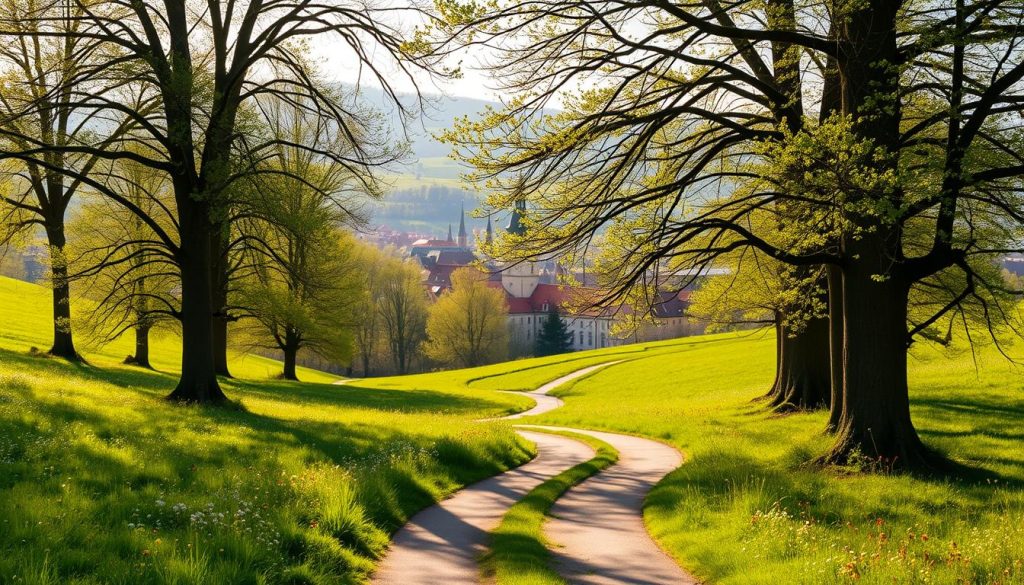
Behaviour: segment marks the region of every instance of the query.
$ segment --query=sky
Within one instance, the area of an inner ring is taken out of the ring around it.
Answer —
[[[459,79],[445,80],[432,79],[427,76],[419,76],[417,80],[421,92],[428,94],[438,94],[454,97],[465,97],[499,102],[500,93],[494,89],[494,84],[480,68],[483,63],[479,49],[475,49],[475,55],[464,52],[457,55],[449,61],[448,66],[458,65],[462,69],[463,77]],[[380,87],[374,76],[365,71],[360,72],[357,60],[349,49],[335,35],[326,35],[322,38],[311,39],[311,51],[314,58],[320,60],[323,72],[333,81],[353,85],[358,83]],[[382,54],[371,54],[371,58],[375,63],[388,77],[396,90],[405,93],[412,93],[416,87],[413,82]],[[410,23],[402,22],[403,29],[411,27]]]

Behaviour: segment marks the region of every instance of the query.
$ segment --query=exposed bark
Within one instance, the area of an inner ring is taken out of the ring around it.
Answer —
[[[291,325],[284,326],[283,335],[274,335],[278,346],[283,354],[283,367],[282,378],[286,380],[298,381],[296,369],[298,351],[303,347],[304,341],[301,332]]]
[[[296,370],[297,348],[293,347],[287,347],[283,349],[284,359],[283,372],[282,377],[286,380],[298,381]]]
[[[781,411],[806,410],[825,408],[831,403],[831,380],[829,348],[829,323],[826,318],[811,319],[798,334],[791,334],[782,327],[777,327],[777,335],[781,335],[781,342],[777,342],[779,349],[776,381],[769,395],[769,404],[771,408]]]
[[[843,279],[844,367],[844,398],[836,429],[836,444],[825,458],[826,462],[844,464],[863,457],[885,468],[914,468],[931,467],[938,460],[922,444],[911,421],[907,380],[906,316],[909,284],[895,278],[880,282],[867,278],[871,270],[859,262],[849,267]]]
[[[145,368],[152,369],[150,358],[150,346],[149,341],[150,325],[140,324],[135,327],[135,352],[130,363]]]
[[[68,280],[68,270],[64,256],[65,240],[63,212],[59,220],[47,221],[46,230],[51,257],[53,343],[48,354],[77,362],[81,359],[75,348],[71,323],[71,305],[70,290]]]
[[[227,267],[227,255],[226,228],[215,228],[212,233],[213,240],[211,244],[213,288],[212,292],[215,314],[213,321],[213,328],[214,364],[217,375],[224,377],[231,378],[228,362],[228,326],[230,319],[227,307],[230,282]]]
[[[205,201],[192,199],[183,205],[179,198],[180,229],[182,237],[178,255],[181,275],[182,366],[181,378],[174,391],[168,396],[169,400],[188,403],[221,403],[227,400],[219,385],[214,364],[212,282],[210,266],[209,209]]]
[[[227,350],[228,338],[228,321],[222,317],[218,316],[213,319],[213,329],[214,365],[217,375],[227,378],[232,378],[228,363],[228,354]]]
[[[843,394],[843,336],[844,338],[842,271],[838,266],[830,265],[827,267],[828,287],[830,372],[831,376],[831,387],[830,414],[826,429],[830,434],[838,429],[844,401]]]

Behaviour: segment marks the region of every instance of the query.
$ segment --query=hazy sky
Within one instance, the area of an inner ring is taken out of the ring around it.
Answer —
[[[462,54],[451,60],[449,65],[453,66],[461,62],[463,78],[454,80],[433,80],[424,76],[417,80],[421,92],[430,94],[439,93],[455,97],[467,97],[486,100],[497,101],[500,94],[492,89],[494,85],[484,72],[480,71],[481,61],[478,55]],[[365,70],[361,73],[356,59],[348,48],[333,35],[311,40],[313,56],[322,62],[322,71],[333,80],[348,84],[362,83],[379,86],[374,76]],[[402,74],[394,63],[389,63],[387,59],[372,55],[375,63],[390,80],[396,90],[403,92],[412,92],[414,88],[412,83],[406,75]]]

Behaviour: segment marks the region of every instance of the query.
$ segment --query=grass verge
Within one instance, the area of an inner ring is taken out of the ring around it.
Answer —
[[[551,556],[542,534],[543,524],[552,506],[567,490],[615,463],[620,453],[608,443],[585,434],[529,428],[530,432],[540,432],[565,436],[589,445],[597,453],[590,460],[576,465],[547,480],[530,491],[526,496],[507,511],[498,527],[492,532],[489,551],[483,556],[481,566],[484,577],[489,580],[493,579],[498,585],[562,585],[566,583],[551,566]]]

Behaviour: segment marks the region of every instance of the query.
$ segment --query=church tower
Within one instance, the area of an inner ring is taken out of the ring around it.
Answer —
[[[501,274],[501,283],[507,293],[516,298],[527,298],[531,296],[539,284],[540,276],[539,267],[532,261],[523,261],[503,267]],[[525,211],[525,200],[521,199],[516,202],[506,231],[512,235],[523,236],[527,233],[522,221],[522,216]]]
[[[465,216],[464,205],[463,203],[461,210],[459,229],[458,236],[458,246],[462,247],[464,248],[468,246],[468,237],[465,225]]]

